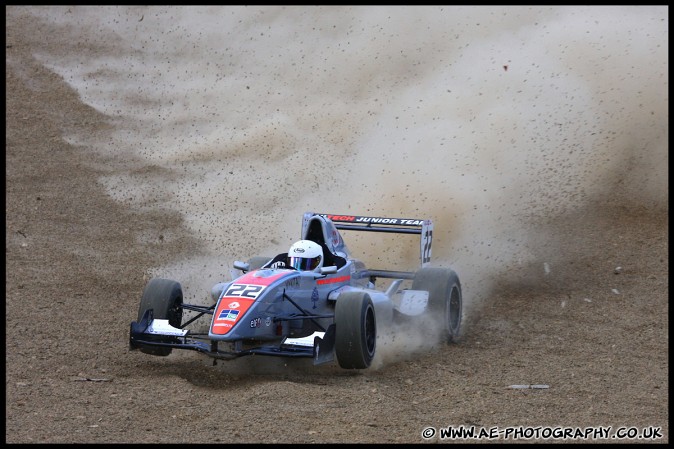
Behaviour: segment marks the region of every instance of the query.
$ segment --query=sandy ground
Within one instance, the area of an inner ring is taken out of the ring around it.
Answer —
[[[187,233],[178,215],[162,211],[137,212],[111,200],[96,181],[106,170],[106,160],[66,143],[62,136],[74,130],[92,133],[105,132],[111,126],[106,118],[82,103],[62,79],[38,64],[31,54],[42,46],[58,45],[22,17],[6,23],[6,443],[315,443],[338,442],[377,443],[422,443],[422,429],[454,427],[542,429],[546,426],[573,429],[611,427],[611,436],[620,428],[656,429],[662,438],[630,441],[668,442],[668,211],[630,205],[607,198],[569,216],[540,225],[549,241],[563,242],[564,252],[554,252],[543,243],[537,260],[549,260],[549,274],[537,266],[534,276],[515,273],[501,280],[489,302],[466,319],[466,331],[460,343],[407,357],[366,372],[343,371],[334,366],[313,367],[309,360],[243,359],[215,365],[197,353],[175,353],[165,359],[128,351],[128,325],[135,318],[147,268],[198,252],[201,244]],[[510,389],[512,384],[546,384],[547,389]],[[159,237],[161,233],[174,235],[170,242]]]

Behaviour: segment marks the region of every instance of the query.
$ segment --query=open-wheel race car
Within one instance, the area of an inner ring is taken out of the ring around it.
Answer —
[[[156,277],[148,282],[142,294],[137,320],[130,324],[130,349],[157,356],[167,356],[175,349],[194,350],[216,359],[230,359],[250,355],[312,358],[315,365],[336,361],[343,369],[365,369],[370,367],[376,351],[378,333],[385,329],[395,329],[396,324],[416,321],[420,327],[439,322],[440,338],[449,343],[458,339],[462,317],[462,292],[458,276],[451,268],[430,267],[433,222],[429,220],[322,214],[309,212],[303,215],[301,238],[288,252],[272,257],[253,257],[248,262],[234,261],[231,281],[216,284],[210,292],[215,303],[209,306],[184,303],[181,283]],[[339,230],[411,234],[420,235],[420,268],[414,272],[367,268],[361,260],[352,258]],[[211,316],[208,332],[190,330],[190,325],[205,315]],[[386,290],[376,288],[377,278],[389,279]],[[406,281],[412,288],[401,288]]]

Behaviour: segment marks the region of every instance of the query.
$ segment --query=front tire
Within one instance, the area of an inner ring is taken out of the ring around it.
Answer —
[[[144,290],[141,300],[138,313],[139,323],[147,310],[152,309],[154,319],[167,319],[171,326],[180,328],[182,320],[182,311],[183,295],[181,285],[177,282],[172,280],[156,278],[149,281]],[[141,347],[140,350],[144,353],[159,356],[167,356],[172,352],[172,348],[168,347]]]
[[[421,268],[415,275],[412,287],[413,290],[424,290],[429,291],[429,303],[427,313],[430,317],[436,319],[439,317],[442,321],[441,339],[449,343],[457,341],[460,335],[462,316],[462,294],[460,282],[458,276],[453,270],[446,268]]]
[[[376,325],[374,304],[368,294],[364,292],[345,292],[338,297],[335,308],[335,352],[340,367],[346,369],[365,369],[370,366],[375,354],[376,346]]]

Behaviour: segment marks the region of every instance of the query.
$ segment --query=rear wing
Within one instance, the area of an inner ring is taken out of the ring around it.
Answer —
[[[432,242],[433,226],[432,220],[428,219],[398,218],[346,215],[315,213],[332,221],[335,226],[338,230],[348,230],[378,232],[409,234],[420,234],[420,255],[421,267],[425,267],[430,263]]]

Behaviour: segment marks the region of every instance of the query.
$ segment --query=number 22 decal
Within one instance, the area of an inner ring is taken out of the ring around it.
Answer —
[[[265,287],[261,285],[237,284],[232,284],[227,290],[224,295],[228,297],[241,297],[245,298],[256,299]]]
[[[422,253],[422,264],[429,262],[431,257],[432,234],[432,229],[426,231],[422,244],[423,248]]]

